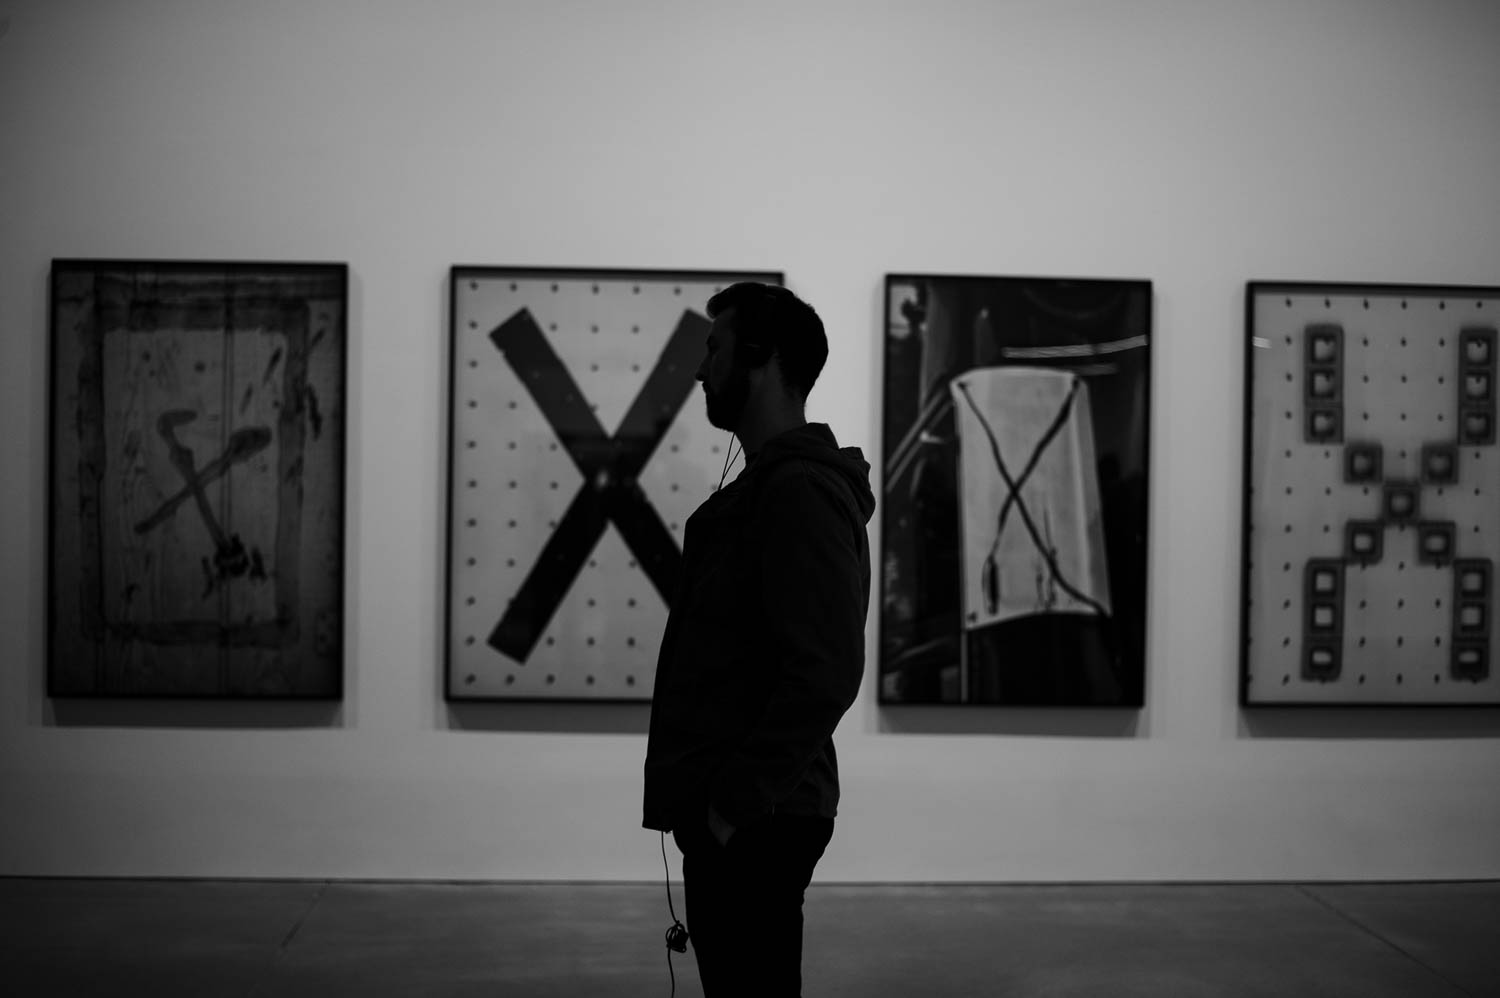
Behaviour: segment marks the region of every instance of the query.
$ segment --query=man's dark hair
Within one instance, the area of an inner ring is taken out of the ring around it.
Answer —
[[[711,319],[734,309],[732,326],[738,348],[760,346],[762,360],[774,352],[779,356],[783,381],[789,390],[805,399],[811,390],[827,359],[828,347],[823,323],[811,306],[784,287],[755,282],[741,282],[726,287],[713,296],[706,305]]]

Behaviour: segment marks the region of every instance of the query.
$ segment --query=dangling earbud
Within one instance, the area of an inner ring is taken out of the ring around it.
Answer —
[[[686,928],[677,918],[672,903],[670,884],[670,869],[667,863],[665,847],[665,832],[661,832],[661,845],[664,867],[667,872],[667,895],[670,913],[674,923],[666,930],[665,941],[668,951],[668,963],[672,986],[672,994],[675,995],[675,973],[672,968],[671,953],[685,953],[689,942],[689,934]]]

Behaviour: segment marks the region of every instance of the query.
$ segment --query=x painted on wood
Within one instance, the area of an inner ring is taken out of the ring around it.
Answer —
[[[52,696],[266,698],[331,698],[342,691],[345,316],[348,278],[344,265],[91,261],[53,263],[48,688]]]

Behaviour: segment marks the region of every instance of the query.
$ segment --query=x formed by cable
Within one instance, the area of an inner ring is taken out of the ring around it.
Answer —
[[[1002,456],[994,432],[975,402],[965,382],[959,381],[958,386],[988,437],[994,459],[1008,490],[999,514],[996,539],[986,560],[986,571],[991,569],[1011,508],[1019,513],[1037,551],[1046,562],[1052,579],[1074,599],[1088,606],[1101,616],[1108,616],[1104,607],[1072,585],[1058,567],[1053,549],[1043,541],[1021,495],[1020,491],[1034,471],[1044,452],[1066,423],[1072,412],[1073,402],[1081,383],[1076,377],[1069,391],[1052,423],[1034,447],[1019,478],[1013,478]]]
[[[526,661],[609,523],[613,523],[663,600],[671,600],[680,566],[680,548],[636,480],[692,391],[697,360],[711,323],[691,310],[683,313],[664,350],[613,437],[607,435],[574,380],[529,311],[523,308],[488,334],[492,342],[520,378],[583,477],[583,482],[523,583],[487,639],[490,646],[518,661]]]

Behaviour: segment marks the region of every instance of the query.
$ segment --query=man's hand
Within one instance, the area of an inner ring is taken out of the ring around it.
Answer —
[[[708,827],[721,846],[727,846],[728,842],[735,831],[734,827],[716,811],[716,809],[709,803],[707,815]]]

